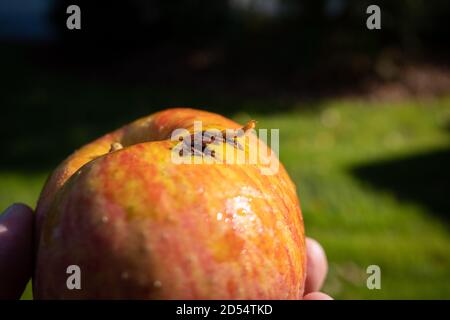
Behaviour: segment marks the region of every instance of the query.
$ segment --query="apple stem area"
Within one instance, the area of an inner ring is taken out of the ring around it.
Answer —
[[[118,150],[123,149],[123,145],[121,144],[122,143],[116,142],[111,144],[109,152],[113,152]]]

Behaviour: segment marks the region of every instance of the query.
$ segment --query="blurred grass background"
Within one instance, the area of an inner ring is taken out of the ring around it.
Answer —
[[[280,0],[152,1],[136,0],[118,4],[110,1],[70,1],[8,0],[0,4],[0,105],[1,110],[0,211],[14,202],[24,202],[34,207],[46,177],[56,165],[75,149],[97,137],[137,118],[167,107],[186,106],[218,112],[243,123],[250,118],[258,120],[260,128],[280,128],[280,158],[297,186],[308,235],[319,240],[326,249],[330,266],[324,291],[339,299],[450,299],[450,200],[448,196],[450,179],[450,78],[447,22],[450,8],[448,1],[375,1],[382,9],[382,30],[370,32],[365,28],[365,8],[373,1],[333,0]],[[82,32],[72,32],[65,29],[66,7],[73,2],[80,4],[83,13]],[[368,290],[366,268],[374,264],[381,267],[381,290]],[[30,284],[22,297],[32,299]]]

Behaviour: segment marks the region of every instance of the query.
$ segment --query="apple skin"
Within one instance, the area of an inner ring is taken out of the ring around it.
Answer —
[[[162,111],[141,119],[102,137],[76,151],[55,170],[46,183],[38,203],[36,232],[38,240],[35,273],[33,280],[34,298],[39,299],[300,299],[303,295],[306,267],[304,228],[295,186],[281,164],[275,175],[261,175],[260,164],[174,164],[171,160],[171,149],[175,143],[169,139],[173,130],[179,128],[192,130],[193,120],[203,121],[204,126],[221,129],[228,128],[235,129],[242,126],[219,115],[194,109],[176,108]],[[66,283],[69,276],[66,272],[69,265],[78,265],[81,270],[81,290],[68,290]],[[113,142],[120,142],[125,148],[113,152],[109,152]]]

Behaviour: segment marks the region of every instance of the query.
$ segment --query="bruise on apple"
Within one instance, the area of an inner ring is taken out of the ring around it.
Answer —
[[[226,143],[240,150],[244,150],[242,146],[236,138],[241,137],[251,130],[256,127],[256,120],[250,120],[246,125],[241,128],[234,130],[234,134],[230,138],[228,133],[224,130],[220,131],[220,134],[216,134],[212,133],[208,130],[203,130],[197,133],[195,132],[190,135],[188,140],[182,136],[179,137],[179,141],[185,142],[186,149],[190,151],[189,155],[200,156],[210,155],[211,157],[215,158],[215,151],[208,148],[209,145],[213,144]],[[179,151],[179,156],[184,156],[184,150],[182,147]],[[201,143],[196,143],[197,141],[201,141]]]

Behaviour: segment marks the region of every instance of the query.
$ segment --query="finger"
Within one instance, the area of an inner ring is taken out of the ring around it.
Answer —
[[[24,204],[14,204],[5,211],[0,217],[0,299],[19,299],[26,285],[32,274],[33,240],[33,220],[34,216],[32,210]]]
[[[320,292],[313,292],[304,296],[303,300],[334,300],[330,296],[324,293]]]
[[[328,270],[328,265],[326,255],[322,247],[316,240],[309,238],[306,239],[307,263],[307,274],[305,284],[305,289],[304,293],[307,294],[311,292],[319,291],[323,284]]]

